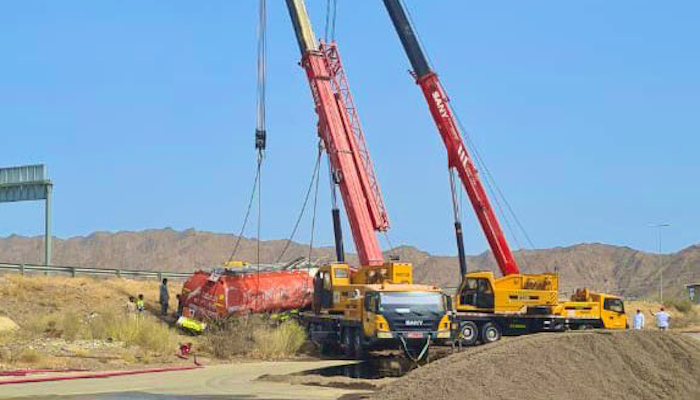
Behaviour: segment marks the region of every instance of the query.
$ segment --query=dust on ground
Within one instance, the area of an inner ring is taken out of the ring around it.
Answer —
[[[627,331],[623,332],[593,331],[583,332],[538,334],[469,349],[418,369],[391,383],[370,398],[377,400],[434,400],[472,398],[487,400],[520,400],[615,398],[621,400],[700,399],[700,342],[674,332],[649,332]]]

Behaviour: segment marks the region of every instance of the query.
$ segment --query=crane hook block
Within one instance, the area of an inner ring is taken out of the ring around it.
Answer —
[[[259,150],[264,150],[266,146],[266,130],[264,130],[256,129],[255,136],[255,148]]]

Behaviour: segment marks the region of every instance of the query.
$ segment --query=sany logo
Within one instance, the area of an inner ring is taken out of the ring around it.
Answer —
[[[419,320],[406,320],[405,323],[406,326],[422,326],[424,322],[425,321]]]
[[[443,118],[448,118],[447,106],[446,105],[440,93],[437,90],[432,93],[432,96],[435,102],[440,114]]]

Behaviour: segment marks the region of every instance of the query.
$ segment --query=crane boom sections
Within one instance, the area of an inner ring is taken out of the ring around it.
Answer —
[[[330,163],[340,190],[360,263],[364,266],[376,266],[384,264],[384,260],[377,236],[375,231],[386,231],[389,225],[386,209],[368,151],[357,113],[337,47],[334,43],[328,44],[316,42],[303,0],[286,0],[287,4],[302,55],[301,65],[305,70],[312,94],[316,112],[319,118],[318,132],[329,155]]]
[[[455,169],[458,173],[499,267],[503,275],[519,274],[519,269],[482,184],[475,166],[466,147],[457,122],[449,103],[449,99],[437,75],[431,69],[403,7],[400,0],[383,0],[390,17],[414,71],[417,83],[420,87],[428,104],[429,109],[447,150],[448,160],[448,166]]]

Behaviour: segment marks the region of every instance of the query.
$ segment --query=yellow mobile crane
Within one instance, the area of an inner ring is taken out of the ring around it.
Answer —
[[[388,218],[340,57],[335,43],[317,42],[302,0],[286,0],[302,57],[300,64],[306,73],[318,118],[318,134],[327,154],[331,168],[333,200],[336,186],[340,191],[360,263],[359,269],[351,268],[344,260],[339,210],[334,202],[332,211],[337,262],[320,267],[314,279],[313,311],[301,313],[301,320],[307,325],[311,339],[327,350],[339,347],[347,356],[361,358],[367,349],[383,347],[402,347],[412,357],[422,357],[432,341],[450,339],[451,324],[447,308],[447,299],[437,287],[412,284],[412,264],[385,261],[375,232],[388,230]]]
[[[455,297],[455,320],[462,341],[469,344],[499,340],[502,334],[518,334],[548,330],[562,330],[568,327],[587,327],[626,328],[626,317],[622,300],[615,296],[582,292],[568,302],[560,303],[558,297],[558,275],[549,273],[539,274],[521,274],[462,137],[460,127],[449,102],[449,98],[438,76],[431,68],[400,0],[383,0],[396,31],[413,68],[413,74],[427,102],[430,111],[447,151],[455,221],[455,228],[462,281]],[[467,272],[458,205],[455,194],[455,171],[461,180],[497,263],[504,277],[496,279],[492,272]]]

